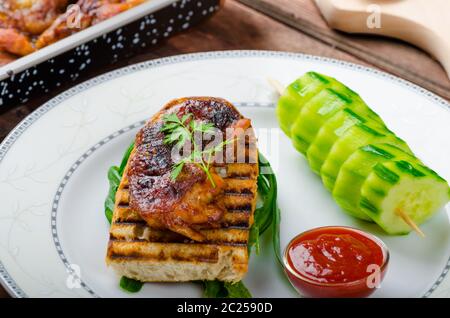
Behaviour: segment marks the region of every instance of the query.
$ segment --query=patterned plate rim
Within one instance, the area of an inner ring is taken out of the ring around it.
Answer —
[[[6,137],[0,144],[0,164],[17,139],[21,136],[23,132],[50,110],[59,105],[64,101],[90,88],[113,79],[147,69],[154,69],[163,66],[191,61],[208,60],[227,58],[261,57],[272,58],[281,58],[291,60],[299,60],[316,62],[322,64],[332,65],[369,74],[373,76],[387,80],[400,86],[416,93],[434,102],[450,111],[450,103],[433,93],[415,84],[380,70],[357,64],[336,59],[312,55],[297,53],[274,51],[246,50],[230,50],[228,51],[216,51],[178,55],[156,59],[135,64],[114,70],[95,77],[79,84],[63,92],[50,100],[35,110],[19,123]],[[16,283],[0,260],[0,284],[9,292],[11,296],[23,298],[28,296]],[[443,271],[433,285],[422,297],[429,297],[444,279],[450,268],[450,257]]]

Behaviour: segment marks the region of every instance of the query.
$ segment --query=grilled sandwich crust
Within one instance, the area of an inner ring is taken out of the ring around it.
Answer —
[[[136,149],[133,150],[117,191],[106,260],[119,274],[145,282],[176,282],[200,280],[217,280],[236,282],[242,279],[248,268],[248,244],[249,230],[253,222],[253,216],[256,204],[257,186],[256,180],[258,175],[257,152],[254,133],[245,143],[245,163],[237,162],[214,164],[214,169],[223,177],[224,183],[223,195],[220,200],[225,209],[221,219],[213,226],[206,224],[199,225],[196,229],[205,239],[200,242],[169,230],[160,223],[142,219],[141,214],[130,206],[130,183],[128,178],[131,158],[135,155]],[[204,107],[232,107],[231,111],[242,117],[233,106],[224,100],[206,97],[193,97],[172,101],[150,120],[159,119],[162,113],[181,103],[200,101]]]

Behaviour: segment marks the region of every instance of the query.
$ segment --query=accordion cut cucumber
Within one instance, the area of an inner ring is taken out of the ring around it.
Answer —
[[[306,154],[310,167],[314,172],[319,173],[321,168],[333,145],[339,137],[343,135],[346,131],[356,124],[366,123],[367,119],[359,115],[349,108],[344,108],[329,119],[323,124],[312,143],[309,146]],[[380,122],[380,129],[384,129],[384,124]]]
[[[286,135],[290,136],[291,127],[301,109],[306,102],[330,84],[332,78],[313,72],[309,72],[304,75],[292,83],[286,88],[284,93],[279,99],[276,111],[278,120],[281,128]]]
[[[323,123],[337,111],[352,103],[352,100],[344,95],[340,94],[334,90],[329,88],[321,90],[316,96],[312,98],[303,106],[291,128],[291,136],[294,147],[301,153],[305,154],[311,141]]]
[[[343,210],[356,217],[366,220],[370,220],[369,216],[361,210],[360,206],[361,192],[361,188],[368,176],[372,171],[376,164],[392,160],[406,160],[421,165],[421,163],[417,158],[394,146],[389,144],[375,144],[363,146],[356,151],[344,162],[337,177],[333,191],[333,197]],[[382,195],[384,193],[382,189],[378,189]]]
[[[374,221],[389,234],[396,235],[408,234],[411,230],[411,228],[398,213],[406,213],[411,220],[416,224],[420,224],[426,221],[437,211],[449,201],[449,187],[446,181],[430,170],[426,167],[403,160],[397,161],[390,160],[384,163],[377,163],[361,187],[361,195],[360,206],[363,212],[367,214]]]
[[[325,75],[314,72],[308,72],[289,85],[285,90],[283,94],[279,99],[276,111],[278,120],[281,128],[287,136],[291,136],[291,129],[299,114],[304,105],[312,98],[313,98],[323,90],[328,88],[333,90],[346,98],[359,103],[365,104],[358,94],[335,79]],[[380,121],[382,119],[367,106],[367,112],[369,113],[369,117],[373,117]]]
[[[345,107],[359,114],[367,117],[384,125],[380,117],[370,110],[366,104],[356,95],[350,90],[344,87],[340,89],[341,92],[331,88],[325,88],[307,102],[302,108],[291,128],[291,136],[294,147],[303,154],[306,154],[308,148],[311,143],[324,123],[337,112]]]
[[[380,129],[370,123],[361,124],[357,124],[348,129],[343,135],[339,137],[333,145],[325,161],[322,166],[320,173],[324,184],[329,191],[333,190],[337,176],[342,165],[348,158],[348,157],[360,147],[373,143],[387,143],[396,146],[405,151],[411,154],[412,153],[405,141],[399,138],[389,131]]]
[[[388,233],[397,235],[409,233],[413,229],[422,234],[416,225],[424,222],[450,200],[450,189],[446,181],[426,166],[416,157],[405,142],[388,129],[380,117],[352,90],[333,78],[310,71],[298,79],[288,87],[278,103],[277,112],[279,122],[282,129],[290,138],[295,148],[306,157],[312,170],[320,175],[325,186],[332,194],[336,202],[349,214],[360,219],[375,222]]]

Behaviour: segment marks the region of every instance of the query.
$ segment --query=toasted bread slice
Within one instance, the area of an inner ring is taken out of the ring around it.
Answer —
[[[147,222],[141,217],[140,213],[130,208],[130,186],[128,176],[129,165],[135,151],[134,149],[124,173],[116,195],[115,205],[106,260],[108,265],[112,267],[121,275],[145,282],[178,282],[202,280],[216,280],[235,282],[240,281],[246,273],[248,268],[248,246],[249,230],[253,222],[253,216],[256,204],[257,186],[256,180],[258,175],[257,152],[254,135],[245,143],[246,163],[231,163],[215,164],[214,168],[220,172],[225,182],[224,195],[222,199],[225,211],[218,225],[211,227],[206,225],[196,228],[205,239],[199,242],[155,224]],[[224,103],[225,101],[216,99],[212,101]]]

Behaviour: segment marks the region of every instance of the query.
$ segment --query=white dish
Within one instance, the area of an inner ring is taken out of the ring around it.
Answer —
[[[229,51],[176,56],[134,65],[105,74],[77,86],[49,101],[20,123],[3,142],[0,148],[0,190],[2,201],[0,212],[0,280],[14,297],[60,297],[201,297],[201,289],[196,284],[146,284],[142,291],[136,294],[125,293],[118,286],[119,277],[105,265],[104,259],[108,235],[108,225],[103,213],[103,203],[108,187],[106,172],[109,166],[117,164],[142,123],[172,98],[184,96],[206,95],[222,97],[234,102],[243,113],[251,118],[256,128],[277,128],[274,107],[276,96],[265,80],[269,76],[287,84],[306,71],[313,70],[336,77],[358,92],[387,122],[388,126],[408,142],[417,155],[445,178],[450,179],[448,160],[450,156],[450,104],[415,85],[379,71],[340,61],[298,54],[260,51]],[[423,240],[413,233],[407,236],[387,237],[374,225],[362,223],[342,213],[322,185],[320,179],[311,172],[305,159],[294,150],[289,140],[276,129],[269,134],[278,141],[273,149],[261,149],[268,157],[276,171],[279,184],[279,204],[282,212],[281,245],[285,246],[292,237],[309,228],[326,225],[350,225],[374,233],[385,241],[391,252],[390,267],[381,288],[375,292],[374,297],[418,297],[427,296],[450,297],[450,280],[446,275],[450,266],[450,227],[448,214],[443,210],[421,227],[428,236]],[[265,236],[261,255],[252,255],[245,283],[255,297],[295,297],[296,293],[288,284],[273,255],[270,238]],[[80,274],[83,284],[79,287],[74,279],[73,271]],[[267,135],[260,131],[260,141]]]

